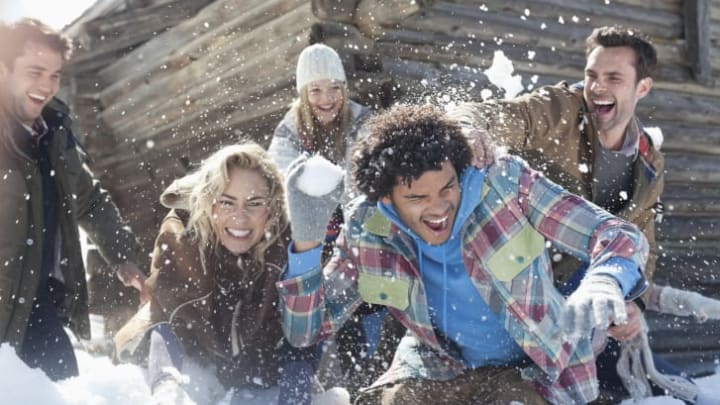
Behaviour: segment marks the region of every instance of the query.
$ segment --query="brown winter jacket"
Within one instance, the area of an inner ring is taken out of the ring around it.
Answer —
[[[234,364],[230,379],[219,376],[224,385],[243,384],[257,377],[271,384],[276,381],[278,365],[277,349],[283,338],[277,306],[278,294],[275,286],[287,261],[287,246],[289,242],[289,227],[273,246],[267,249],[264,255],[264,265],[252,264],[247,257],[233,255],[220,244],[215,248],[207,248],[205,269],[201,263],[197,243],[185,231],[188,215],[187,211],[172,209],[164,219],[155,243],[151,267],[151,275],[146,282],[152,297],[148,314],[141,311],[118,332],[114,341],[121,360],[128,350],[132,351],[152,325],[168,321],[183,345],[185,353],[201,364],[224,362]],[[237,264],[242,259],[247,267],[243,269]]]
[[[66,106],[54,99],[42,112],[52,134],[50,157],[58,192],[58,222],[61,228],[62,238],[60,267],[64,278],[66,291],[61,310],[63,316],[68,318],[70,328],[82,338],[90,338],[86,283],[78,230],[78,225],[82,227],[98,247],[104,258],[114,265],[134,259],[135,239],[129,228],[124,225],[117,208],[84,163],[84,159],[71,132],[71,123]],[[43,238],[42,178],[37,164],[28,153],[28,132],[0,110],[0,342],[10,342],[18,351],[23,341],[32,304],[38,288],[41,259],[44,251]]]
[[[511,151],[525,158],[532,167],[544,172],[546,176],[566,189],[589,200],[593,201],[593,164],[597,133],[595,120],[588,110],[580,88],[572,88],[563,82],[553,86],[545,86],[515,99],[482,103],[470,103],[460,106],[452,115],[474,125],[485,125],[499,145],[508,147]],[[621,211],[614,214],[638,226],[647,238],[650,246],[650,252],[645,272],[647,279],[651,282],[655,267],[657,253],[655,237],[655,210],[664,186],[664,159],[647,134],[643,133],[640,140],[640,151],[633,167],[634,186],[631,199]],[[567,280],[581,264],[572,256],[565,255],[552,266],[558,284]]]

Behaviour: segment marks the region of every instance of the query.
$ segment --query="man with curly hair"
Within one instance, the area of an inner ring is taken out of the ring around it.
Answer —
[[[299,240],[295,235],[287,272],[279,285],[285,333],[292,344],[305,347],[338,330],[362,301],[383,306],[409,330],[399,345],[391,368],[357,399],[357,403],[408,404],[449,403],[489,403],[562,404],[585,403],[597,398],[598,390],[590,337],[593,329],[605,330],[611,322],[623,323],[626,318],[624,300],[638,296],[645,288],[643,269],[649,247],[637,227],[619,219],[559,187],[515,157],[502,157],[491,163],[474,166],[471,148],[458,125],[433,106],[400,106],[371,120],[369,135],[360,142],[352,157],[354,181],[364,196],[353,202],[332,259],[324,269],[319,267],[320,240]],[[550,259],[546,246],[550,241],[591,264],[586,276],[567,302],[553,285]],[[304,211],[297,207],[330,205],[305,193],[297,184],[297,172],[288,176],[288,197],[291,219]]]

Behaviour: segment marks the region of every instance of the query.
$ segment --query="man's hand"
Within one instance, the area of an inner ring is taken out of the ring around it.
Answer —
[[[140,295],[140,303],[141,305],[150,300],[150,296],[145,285],[146,277],[134,262],[127,262],[117,266],[117,276],[126,287],[132,287],[138,290]]]
[[[611,326],[608,330],[608,334],[615,339],[619,341],[628,341],[633,339],[642,331],[642,320],[641,322],[642,313],[638,305],[633,302],[626,303],[627,323]]]
[[[567,298],[562,324],[565,334],[573,340],[591,336],[592,330],[596,328],[603,330],[607,329],[612,323],[619,325],[626,324],[628,316],[625,308],[625,304],[619,284],[613,277],[605,275],[589,275],[582,281],[577,289]]]
[[[482,168],[493,163],[495,159],[495,148],[491,139],[491,136],[488,130],[473,128],[475,129],[464,128],[463,131],[473,152],[473,158],[472,165],[477,168]]]

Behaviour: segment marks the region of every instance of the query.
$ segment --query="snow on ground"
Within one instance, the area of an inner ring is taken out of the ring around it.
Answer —
[[[28,368],[15,354],[14,350],[7,344],[3,344],[0,349],[0,403],[8,405],[42,404],[47,405],[109,405],[146,404],[150,403],[150,393],[145,381],[145,370],[135,365],[113,365],[109,358],[102,356],[93,356],[82,350],[76,350],[80,369],[80,376],[55,383],[49,380],[40,370]],[[277,391],[269,390],[264,394],[238,393],[232,400],[228,394],[217,405],[239,405],[272,404]],[[720,398],[720,373],[697,380],[698,384],[715,398]],[[638,402],[624,401],[621,405],[683,405],[682,402],[668,397],[646,399]]]

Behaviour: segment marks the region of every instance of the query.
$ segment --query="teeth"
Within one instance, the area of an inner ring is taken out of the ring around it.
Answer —
[[[33,99],[39,101],[45,101],[46,98],[44,96],[32,93],[28,93],[28,96]]]
[[[437,220],[426,220],[427,222],[431,224],[438,225],[443,224],[448,218],[448,216],[445,217]]]
[[[245,237],[250,234],[250,230],[239,230],[227,228],[227,232],[233,236],[236,237]]]
[[[615,103],[611,101],[600,100],[596,100],[592,102],[597,105],[611,105]]]

